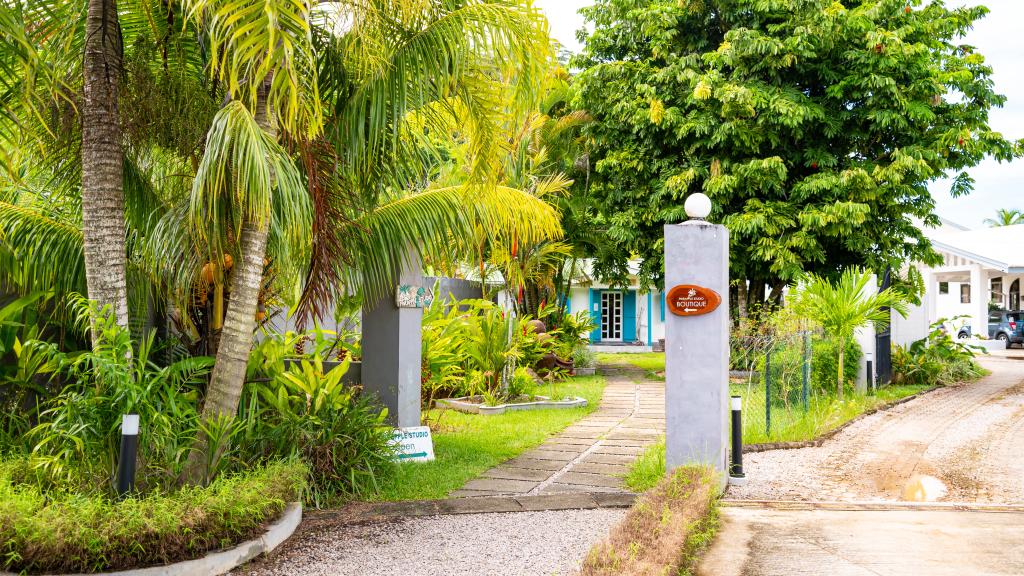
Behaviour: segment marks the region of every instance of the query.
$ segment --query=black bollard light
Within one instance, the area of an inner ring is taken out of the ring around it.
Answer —
[[[731,461],[729,469],[730,481],[734,484],[739,483],[732,479],[741,480],[745,478],[743,470],[742,455],[743,441],[742,434],[743,430],[742,425],[742,398],[739,396],[731,396],[731,403],[732,446],[731,455]]]
[[[865,352],[866,364],[865,371],[866,369],[866,383],[865,387],[870,394],[876,394],[876,388],[873,361],[873,356],[871,352]]]
[[[135,490],[135,481],[139,431],[139,414],[123,414],[122,419],[120,452],[118,461],[116,490],[119,496],[123,496]]]

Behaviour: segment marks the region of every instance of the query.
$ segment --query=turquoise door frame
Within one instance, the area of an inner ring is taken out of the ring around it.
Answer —
[[[601,330],[600,323],[601,307],[600,290],[594,289],[589,289],[589,311],[595,327],[590,334],[590,341],[597,344],[601,339]]]

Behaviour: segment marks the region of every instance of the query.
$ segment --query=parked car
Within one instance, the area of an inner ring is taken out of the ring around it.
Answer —
[[[1024,345],[1024,312],[1020,311],[994,310],[989,312],[988,327],[988,337],[1003,342],[1008,349],[1014,344]],[[966,325],[958,331],[958,339],[966,339],[972,336],[970,325]]]

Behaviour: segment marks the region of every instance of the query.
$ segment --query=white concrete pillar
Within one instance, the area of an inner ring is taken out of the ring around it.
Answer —
[[[858,371],[855,386],[856,392],[864,394],[867,390],[867,376],[866,363],[869,358],[874,363],[876,357],[875,352],[876,343],[875,338],[876,332],[873,324],[869,324],[859,328],[855,331],[854,338],[861,349],[861,356],[858,361]],[[872,275],[871,280],[868,285],[868,293],[864,296],[870,296],[878,291],[878,285],[876,276]]]
[[[988,337],[988,277],[981,265],[975,264],[970,267],[970,321],[972,328],[972,334],[977,337]]]
[[[713,312],[697,315],[682,316],[671,313],[671,307],[667,306],[665,319],[666,341],[666,466],[668,472],[682,464],[699,463],[711,465],[720,473],[724,487],[727,469],[729,387],[728,382],[729,356],[729,236],[726,227],[701,220],[691,220],[682,224],[665,226],[665,293],[679,285],[694,285],[716,291],[723,301]]]

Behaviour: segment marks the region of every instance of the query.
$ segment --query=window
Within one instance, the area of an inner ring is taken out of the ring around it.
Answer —
[[[990,302],[1000,306],[1003,304],[1003,283],[1001,277],[991,279],[990,290]]]
[[[949,292],[949,283],[947,282],[939,282],[939,293],[942,294],[948,294]]]
[[[969,283],[961,283],[960,286],[960,300],[962,304],[967,304],[971,303],[971,288]]]

